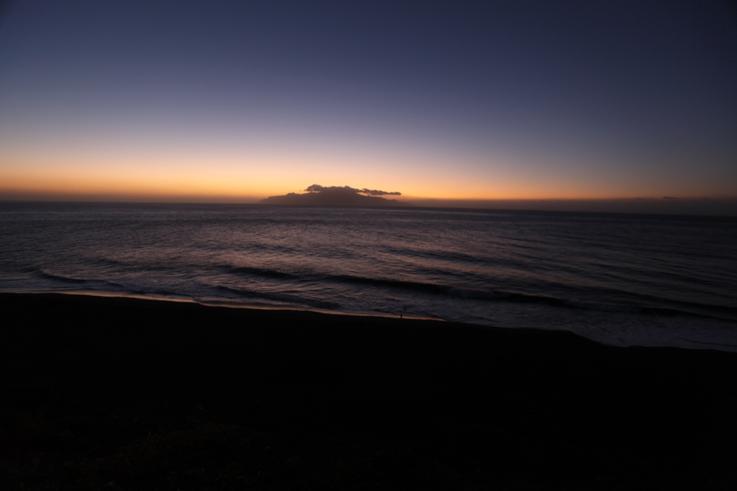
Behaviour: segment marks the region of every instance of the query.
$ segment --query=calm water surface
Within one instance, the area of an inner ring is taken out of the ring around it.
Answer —
[[[593,214],[377,209],[287,208],[250,205],[160,205],[18,204],[0,204],[0,291],[102,292],[193,299],[197,302],[382,314],[424,316],[496,326],[565,329],[613,344],[673,345],[737,350],[737,219]]]

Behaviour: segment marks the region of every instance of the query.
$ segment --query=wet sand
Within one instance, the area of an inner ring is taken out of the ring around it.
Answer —
[[[668,489],[736,489],[737,354],[664,348],[620,348],[604,346],[565,332],[496,329],[424,320],[337,316],[306,312],[242,310],[172,302],[83,296],[0,294],[2,378],[0,485],[4,489]]]

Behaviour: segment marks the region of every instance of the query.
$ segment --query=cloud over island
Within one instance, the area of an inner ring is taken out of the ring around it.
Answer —
[[[362,188],[355,188],[348,186],[323,186],[316,183],[307,187],[303,193],[291,193],[284,195],[274,196],[264,199],[262,203],[298,206],[394,206],[404,204],[399,201],[385,198],[385,196],[400,196],[401,192]]]

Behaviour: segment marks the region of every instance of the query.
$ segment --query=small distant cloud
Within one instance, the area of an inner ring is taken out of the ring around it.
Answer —
[[[361,193],[373,196],[381,196],[394,195],[398,196],[402,194],[401,193],[397,191],[392,191],[392,192],[380,190],[376,190],[368,189],[365,188],[360,191]]]
[[[336,191],[343,192],[347,192],[355,194],[360,194],[370,196],[400,196],[402,192],[394,191],[388,191],[364,188],[361,189],[348,186],[323,186],[318,184],[314,184],[307,187],[305,191],[313,193],[332,192]]]

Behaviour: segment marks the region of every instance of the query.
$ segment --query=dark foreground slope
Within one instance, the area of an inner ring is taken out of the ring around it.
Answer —
[[[724,353],[661,349],[626,349],[601,346],[565,333],[484,329],[443,323],[211,308],[190,304],[85,297],[0,295],[3,320],[0,330],[3,399],[0,468],[2,489],[583,489],[736,489],[737,469],[734,465],[737,431],[737,356]]]

